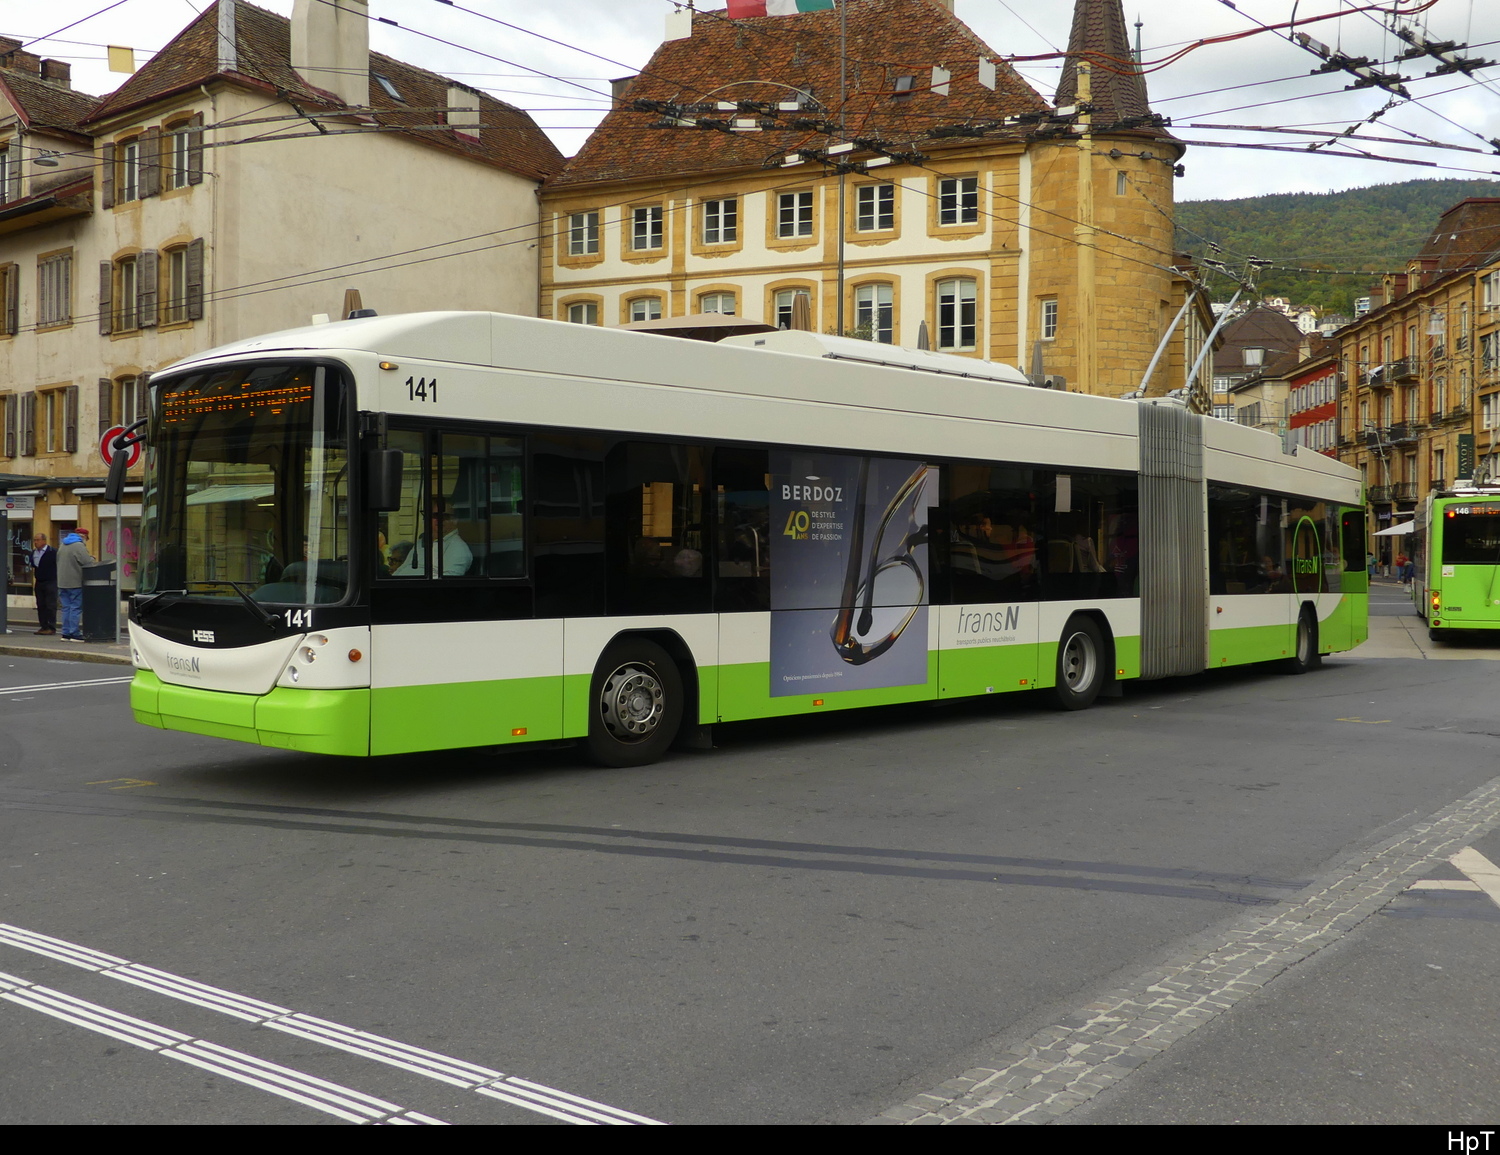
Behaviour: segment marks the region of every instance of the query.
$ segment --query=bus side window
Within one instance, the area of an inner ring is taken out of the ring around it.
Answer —
[[[616,446],[610,455],[607,472],[609,490],[607,530],[610,558],[609,604],[611,613],[707,612],[711,602],[704,528],[708,452],[701,447],[662,443],[632,442]]]
[[[412,431],[394,430],[389,433],[386,444],[388,448],[400,450],[404,456],[400,508],[382,516],[377,539],[376,576],[419,577],[426,574],[426,450],[424,434]]]
[[[934,542],[934,562],[946,558],[952,604],[977,604],[1036,600],[1039,595],[1035,512],[1032,497],[1033,472],[1023,468],[982,465],[956,465],[947,467],[946,540]]]
[[[770,610],[769,460],[766,450],[720,449],[714,453],[713,476],[717,527],[715,553],[716,579],[715,608],[721,612]]]
[[[538,616],[596,616],[605,613],[605,493],[604,474],[605,442],[600,437],[540,434],[532,436],[531,526]]]

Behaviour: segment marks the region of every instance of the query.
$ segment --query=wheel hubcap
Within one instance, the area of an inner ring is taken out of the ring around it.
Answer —
[[[1063,653],[1062,670],[1064,682],[1070,690],[1077,690],[1090,684],[1094,678],[1097,659],[1092,639],[1082,633],[1076,633],[1066,640]]]
[[[606,727],[614,737],[623,741],[639,741],[649,737],[659,726],[664,712],[665,696],[660,682],[649,668],[628,663],[616,669],[604,682],[600,703],[600,708]]]

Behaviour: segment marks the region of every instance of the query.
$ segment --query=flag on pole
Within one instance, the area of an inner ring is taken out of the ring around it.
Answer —
[[[835,8],[835,0],[727,0],[729,18],[735,19],[770,16],[793,15]]]

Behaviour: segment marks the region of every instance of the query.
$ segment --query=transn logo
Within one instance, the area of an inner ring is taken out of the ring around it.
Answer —
[[[803,540],[807,539],[810,527],[810,514],[805,510],[790,511],[783,534],[796,540]]]

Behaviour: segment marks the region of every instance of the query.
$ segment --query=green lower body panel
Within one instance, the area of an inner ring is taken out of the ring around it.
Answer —
[[[953,698],[984,695],[1032,688],[1037,684],[1039,655],[1039,647],[1031,644],[953,648],[941,651],[939,656],[940,698]],[[1055,643],[1049,648],[1055,652]]]
[[[370,695],[369,754],[386,754],[548,740],[564,737],[563,717],[564,677],[551,676],[478,682],[379,688],[365,692]]]
[[[1364,642],[1368,636],[1368,594],[1361,592],[1345,592],[1333,613],[1319,623],[1319,649],[1321,653],[1329,653],[1347,651]],[[1363,574],[1345,576],[1363,578]]]
[[[772,697],[769,691],[771,683],[770,664],[765,662],[718,666],[719,690],[719,721],[731,721],[814,713],[822,711],[935,700],[938,696],[938,654],[928,653],[928,680],[924,684]]]
[[[370,691],[366,689],[336,690],[301,690],[279,686],[261,696],[196,689],[165,683],[152,673],[138,670],[130,687],[131,707],[137,722],[154,727],[307,752],[358,756],[369,753]]]
[[[1212,630],[1210,638],[1209,668],[1241,665],[1283,658],[1292,654],[1295,637],[1295,627],[1290,624]]]

